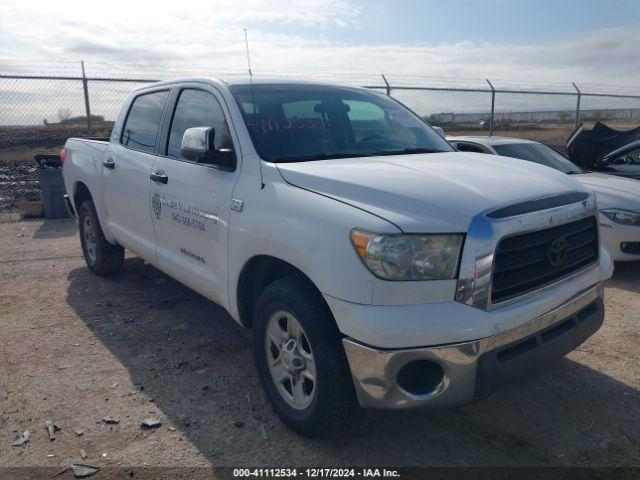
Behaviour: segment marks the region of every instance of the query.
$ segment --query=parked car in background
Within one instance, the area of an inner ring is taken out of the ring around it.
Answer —
[[[593,166],[593,170],[636,179],[640,179],[640,141],[636,141],[617,149],[595,162]]]
[[[131,93],[123,106],[108,143],[69,138],[61,155],[70,209],[78,214],[80,239],[87,266],[98,276],[122,269],[125,248],[223,307],[235,321],[252,330],[257,372],[276,413],[293,429],[312,436],[333,422],[348,421],[355,395],[363,407],[399,409],[461,405],[486,396],[497,387],[547,365],[578,346],[601,326],[604,316],[603,283],[612,273],[611,255],[599,244],[595,195],[567,176],[524,161],[507,165],[486,155],[458,152],[419,117],[388,96],[368,90],[274,79],[188,79],[153,84]]]
[[[600,214],[599,222],[602,242],[616,261],[640,260],[640,181],[597,172],[590,172],[576,165],[549,146],[530,140],[507,137],[459,136],[451,136],[446,139],[460,151],[476,152],[510,157],[542,164],[568,174],[588,188],[595,192]]]
[[[566,146],[568,157],[572,162],[592,171],[597,171],[610,174],[640,179],[640,127],[624,131],[614,129],[598,121],[591,130],[585,130],[581,124],[570,136]]]

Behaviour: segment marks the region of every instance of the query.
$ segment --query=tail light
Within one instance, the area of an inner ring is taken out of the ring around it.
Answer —
[[[60,152],[60,159],[61,165],[64,165],[65,160],[67,155],[67,151],[66,148],[63,148]]]

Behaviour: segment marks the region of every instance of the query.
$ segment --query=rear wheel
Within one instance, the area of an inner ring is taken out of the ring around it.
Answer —
[[[80,205],[79,214],[79,230],[81,243],[84,256],[87,265],[92,272],[97,275],[104,275],[117,272],[122,269],[124,261],[124,249],[120,246],[109,243],[104,236],[100,225],[95,207],[91,200],[87,200]]]
[[[279,417],[289,426],[300,433],[309,436],[316,436],[329,425],[345,419],[356,405],[352,381],[338,329],[322,296],[304,277],[290,277],[273,282],[264,290],[255,309],[253,339],[258,371],[267,395]]]

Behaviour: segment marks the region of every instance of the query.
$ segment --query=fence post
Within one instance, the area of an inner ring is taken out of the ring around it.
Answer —
[[[577,128],[580,122],[580,109],[581,97],[581,93],[580,89],[576,86],[576,84],[572,82],[572,84],[575,89],[577,93],[577,102],[576,106],[575,123],[575,128]]]
[[[491,108],[490,119],[489,130],[490,128],[489,136],[493,136],[494,126],[494,121],[495,99],[495,90],[489,79],[485,79],[489,85],[491,89]]]
[[[88,87],[88,83],[85,72],[84,61],[81,61],[82,73],[82,79],[84,95],[85,106],[87,129],[87,136],[92,136],[91,114],[90,107]]]
[[[386,92],[387,96],[391,96],[391,89],[390,85],[387,80],[384,74],[381,74],[381,75],[386,87]]]

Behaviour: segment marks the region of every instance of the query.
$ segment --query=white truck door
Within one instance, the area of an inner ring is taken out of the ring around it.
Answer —
[[[124,123],[119,141],[112,141],[103,161],[103,180],[105,205],[109,230],[119,243],[149,261],[154,261],[156,239],[152,223],[149,192],[150,176],[155,156],[155,147],[163,111],[169,95],[169,89],[142,94],[134,99]]]
[[[224,171],[214,166],[193,162],[182,157],[180,151],[183,134],[187,128],[202,126],[215,128],[215,147],[234,148],[223,107],[224,103],[215,90],[204,86],[182,88],[171,97],[178,99],[172,107],[170,123],[164,137],[165,143],[154,163],[152,173],[156,177],[151,182],[152,217],[157,239],[156,257],[162,270],[205,296],[223,305],[227,304],[228,226],[232,194],[239,172],[238,168],[233,171]]]

